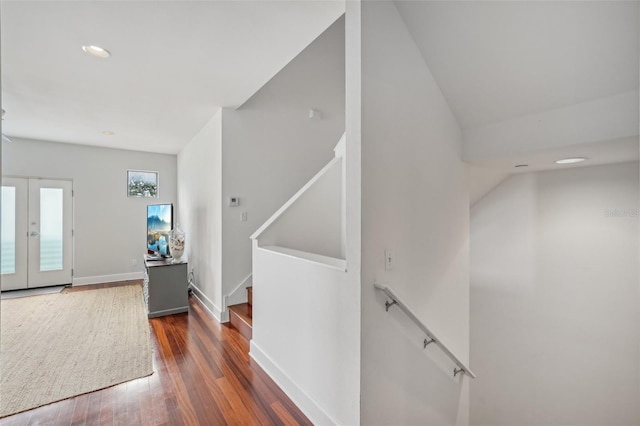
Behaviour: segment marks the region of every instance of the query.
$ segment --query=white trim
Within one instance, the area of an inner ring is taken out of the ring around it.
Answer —
[[[309,419],[313,424],[320,425],[337,425],[338,423],[334,420],[308,395],[255,343],[255,340],[250,340],[250,356],[271,378]]]
[[[257,249],[276,253],[292,258],[322,266],[332,269],[338,270],[342,272],[346,272],[346,260],[316,254],[298,250],[277,246],[266,246],[262,247],[257,247]]]
[[[224,306],[225,312],[229,306],[244,303],[246,303],[248,299],[246,289],[251,283],[252,277],[252,272],[247,277],[238,284],[229,294],[224,296]]]
[[[193,291],[193,296],[197,298],[199,301],[212,316],[220,323],[224,323],[229,321],[228,311],[221,311],[206,295],[206,294],[193,283],[190,286]]]
[[[256,231],[251,235],[250,239],[256,239],[293,204],[312,186],[336,164],[343,160],[339,157],[334,157],[331,161],[312,178],[279,209]]]
[[[138,280],[143,279],[145,273],[141,272],[133,272],[129,273],[115,274],[107,275],[95,276],[72,278],[72,286],[80,286],[96,284],[114,282],[134,280]]]
[[[346,153],[346,133],[343,133],[343,135],[334,149],[334,156],[337,157],[345,157]]]

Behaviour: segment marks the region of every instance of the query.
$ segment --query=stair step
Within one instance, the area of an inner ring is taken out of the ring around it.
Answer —
[[[252,321],[250,307],[248,303],[241,304],[229,306],[229,318],[232,326],[238,330],[243,336],[250,340],[252,337]]]

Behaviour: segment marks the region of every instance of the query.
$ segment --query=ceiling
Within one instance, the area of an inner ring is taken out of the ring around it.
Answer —
[[[26,138],[175,154],[194,136],[219,108],[240,106],[320,34],[344,12],[344,2],[333,1],[7,1],[0,2],[1,27],[2,107],[7,111],[2,125],[4,133],[13,138]],[[112,57],[105,59],[88,56],[80,47],[88,44],[100,46],[110,51]]]
[[[638,89],[640,40],[638,2],[597,1],[593,2],[554,1],[548,2],[471,2],[406,1],[398,3],[398,7],[421,52],[462,127],[471,127],[495,122],[524,115],[545,111]]]
[[[344,12],[344,1],[212,1],[14,1],[0,0],[1,23],[2,107],[7,110],[2,131],[10,136],[176,154],[220,107],[239,107]],[[465,143],[486,154],[483,158],[465,158],[478,166],[513,171],[541,170],[553,167],[552,158],[571,155],[589,157],[588,165],[638,160],[638,99],[640,51],[640,1],[450,1],[397,1],[397,8],[466,136],[492,134],[491,150],[470,137]],[[630,111],[624,133],[615,122],[598,123],[603,114],[575,113],[587,109],[609,111],[610,104]],[[537,140],[532,130],[562,115],[572,117],[563,133],[546,127]],[[106,47],[113,55],[107,59],[91,58],[80,49],[85,43]],[[571,126],[599,136],[567,139],[565,135],[576,133]],[[626,104],[611,102],[617,97],[632,100]],[[512,168],[520,164],[529,164],[531,168]]]
[[[477,162],[481,166],[508,169],[523,163],[531,166],[516,171],[542,170],[553,167],[553,159],[563,156],[584,156],[590,159],[585,165],[638,160],[638,99],[640,52],[640,1],[451,1],[396,1],[397,8],[423,57],[466,135],[481,133],[488,128],[497,139],[491,142],[492,147],[502,144],[502,154],[492,153],[493,158]],[[627,120],[625,133],[610,122],[605,122],[604,114],[587,114],[586,110],[600,108],[606,112],[612,100],[630,93],[626,116],[635,121]],[[598,129],[599,141],[584,135],[583,140],[576,139],[576,128]],[[558,116],[570,117],[562,132],[553,133],[551,125],[557,126]],[[531,136],[545,126],[543,133],[546,141]],[[478,143],[474,138],[465,138],[465,144]],[[522,133],[517,135],[518,126],[522,126]]]

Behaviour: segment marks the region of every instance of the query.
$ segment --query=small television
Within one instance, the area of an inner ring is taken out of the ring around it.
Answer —
[[[161,255],[170,255],[169,246],[169,233],[173,227],[173,204],[156,204],[147,206],[147,249],[155,252]]]

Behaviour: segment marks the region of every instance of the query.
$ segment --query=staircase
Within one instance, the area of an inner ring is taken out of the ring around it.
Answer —
[[[252,287],[247,287],[247,298],[248,302],[240,304],[229,306],[229,318],[231,325],[239,331],[241,335],[242,335],[250,341],[252,337]]]

